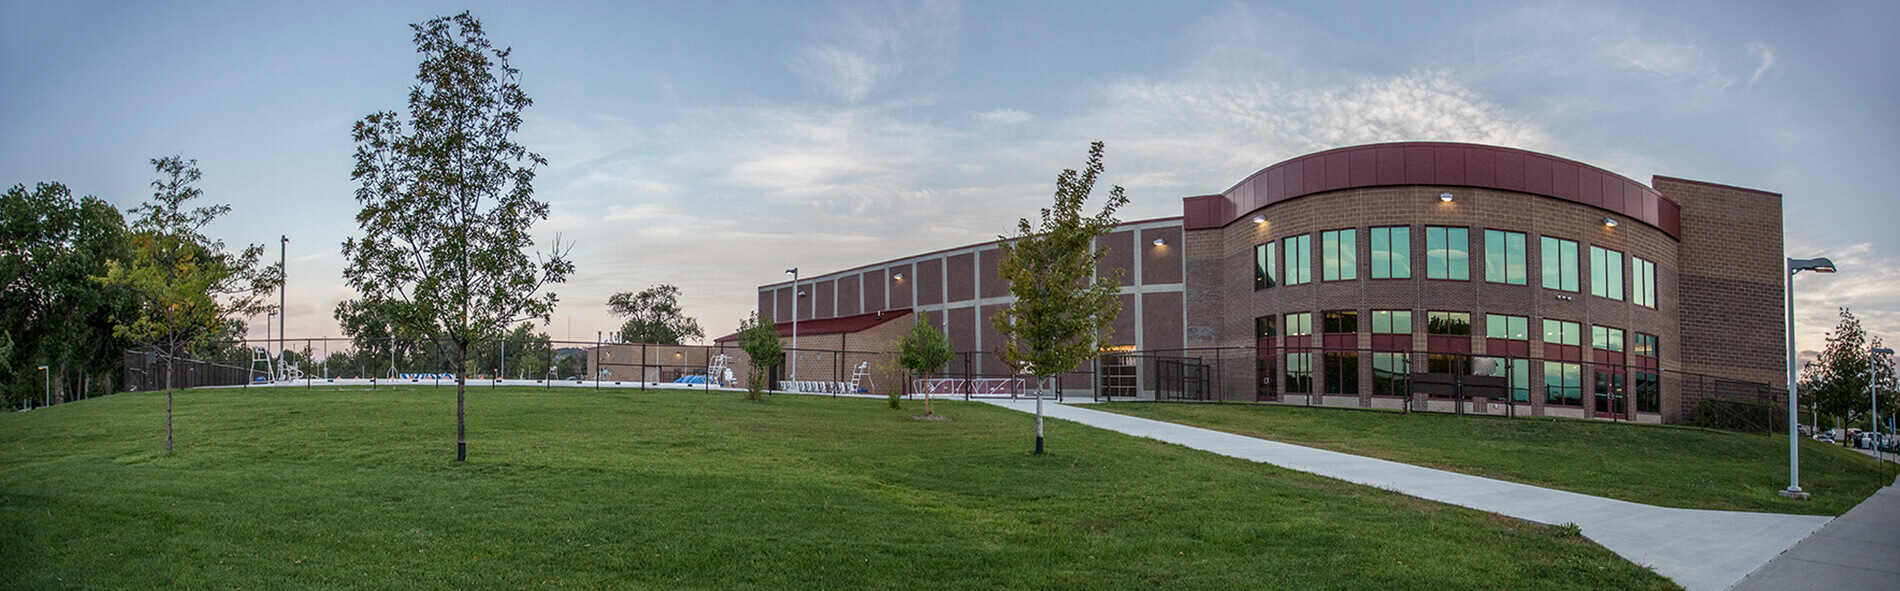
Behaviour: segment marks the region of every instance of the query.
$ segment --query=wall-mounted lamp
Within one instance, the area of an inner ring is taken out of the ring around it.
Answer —
[[[1257,224],[1262,224],[1267,221],[1264,215],[1258,215],[1254,217],[1253,216],[1252,221]]]
[[[1444,202],[1452,202],[1455,198],[1453,194],[1449,192],[1444,192],[1438,197]]]
[[[1613,228],[1618,226],[1618,222],[1613,218],[1607,217],[1603,219],[1604,226]]]
[[[801,290],[797,292],[797,296],[799,297],[803,297],[807,296],[807,292]]]
[[[903,281],[905,276],[901,273],[896,273],[893,277],[893,281]]]
[[[1161,238],[1156,238],[1158,239],[1153,240],[1152,244],[1158,247],[1166,245],[1165,239]]]

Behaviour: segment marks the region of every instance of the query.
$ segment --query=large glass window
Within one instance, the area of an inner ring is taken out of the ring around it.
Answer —
[[[1410,396],[1410,353],[1373,352],[1371,356],[1373,369],[1374,387],[1373,396]]]
[[[1326,394],[1355,394],[1359,393],[1358,372],[1358,352],[1338,352],[1325,352],[1325,368]]]
[[[1356,278],[1357,258],[1355,229],[1322,232],[1322,280],[1327,281],[1351,280]]]
[[[1434,311],[1428,313],[1428,334],[1435,335],[1451,335],[1470,336],[1470,314],[1461,312],[1440,312]]]
[[[1312,353],[1287,353],[1287,366],[1286,391],[1290,393],[1312,393],[1312,380],[1313,368]]]
[[[1522,233],[1496,230],[1485,230],[1486,252],[1485,257],[1486,281],[1490,282],[1523,285],[1527,284],[1526,235]]]
[[[1426,259],[1427,265],[1427,278],[1434,279],[1469,280],[1469,250],[1468,228],[1426,227],[1427,247]]]
[[[1268,242],[1263,244],[1256,245],[1254,266],[1255,274],[1254,288],[1256,291],[1265,289],[1275,286],[1278,281],[1276,265],[1277,242]]]
[[[1262,316],[1256,318],[1256,339],[1260,339],[1269,338],[1277,336],[1275,316]]]
[[[1591,262],[1591,294],[1616,300],[1624,300],[1623,265],[1623,252],[1592,246],[1590,250]]]
[[[1528,318],[1517,316],[1486,314],[1486,320],[1487,338],[1495,339],[1528,340]]]
[[[1470,336],[1470,314],[1460,312],[1435,312],[1428,312],[1427,331],[1428,335]],[[1469,357],[1454,353],[1427,353],[1428,372],[1437,373],[1467,373],[1470,368]]]
[[[1592,326],[1592,344],[1593,348],[1617,352],[1625,351],[1625,335],[1624,330],[1601,326]]]
[[[1489,358],[1491,371],[1487,375],[1507,378],[1507,388],[1511,401],[1523,403],[1529,402],[1529,360],[1525,359]]]
[[[1287,238],[1284,242],[1285,254],[1285,267],[1284,284],[1289,285],[1303,284],[1311,282],[1311,268],[1310,235],[1302,235]]]
[[[1546,405],[1582,407],[1581,388],[1581,364],[1546,361],[1544,365],[1544,381],[1546,392]]]
[[[1632,255],[1631,284],[1631,295],[1632,303],[1643,306],[1652,308],[1656,307],[1655,263]]]
[[[1646,373],[1637,373],[1633,375],[1632,384],[1634,391],[1637,412],[1650,413],[1660,413],[1660,383],[1658,375]]]
[[[1579,290],[1578,281],[1578,244],[1573,241],[1544,236],[1541,241],[1541,264],[1542,284],[1544,288],[1575,292]]]
[[[1409,227],[1371,227],[1370,247],[1371,279],[1410,279],[1410,248]]]
[[[1353,310],[1344,310],[1342,311],[1329,311],[1324,313],[1323,328],[1324,332],[1330,334],[1352,334],[1358,332],[1357,327],[1358,312]]]
[[[1412,312],[1408,310],[1375,310],[1371,312],[1372,318],[1372,334],[1412,334]]]
[[[1581,327],[1579,323],[1547,319],[1543,321],[1544,333],[1543,341],[1547,344],[1575,346],[1580,346]]]
[[[1659,353],[1659,342],[1657,336],[1640,333],[1635,333],[1633,340],[1633,345],[1631,350],[1636,356],[1652,358],[1658,357]]]
[[[1311,313],[1292,313],[1285,316],[1286,321],[1284,326],[1286,335],[1292,336],[1311,335],[1312,331]]]

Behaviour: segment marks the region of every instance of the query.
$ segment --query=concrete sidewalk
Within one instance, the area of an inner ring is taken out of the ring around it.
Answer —
[[[1900,486],[1888,486],[1751,574],[1733,587],[1733,591],[1764,591],[1807,588],[1843,589],[1848,590],[1900,589]]]
[[[1831,521],[1831,517],[1664,508],[1432,469],[1047,402],[1044,415],[1105,429],[1389,490],[1417,497],[1547,524],[1575,523],[1585,536],[1636,564],[1648,566],[1691,591],[1723,591]],[[1033,414],[1035,400],[985,400],[985,402]]]

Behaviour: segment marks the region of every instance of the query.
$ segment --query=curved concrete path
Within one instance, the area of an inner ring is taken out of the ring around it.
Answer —
[[[1242,436],[1217,431],[1045,402],[1045,416],[1384,489],[1413,496],[1546,524],[1576,523],[1586,537],[1636,564],[1648,566],[1691,591],[1723,591],[1828,523],[1831,517],[1665,508],[1455,473]],[[1034,399],[983,401],[1027,413],[1036,412]]]

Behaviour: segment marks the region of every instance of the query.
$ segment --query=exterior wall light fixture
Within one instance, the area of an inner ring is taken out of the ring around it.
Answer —
[[[1605,217],[1603,220],[1604,226],[1613,228],[1618,226],[1618,222],[1613,218],[1609,217]]]
[[[1439,198],[1444,202],[1452,202],[1455,198],[1453,194],[1449,192],[1445,192],[1440,194]]]
[[[893,277],[893,281],[903,281],[905,276],[901,273],[896,273]]]
[[[1156,238],[1158,239],[1153,240],[1152,244],[1158,247],[1166,245],[1165,239],[1161,238]]]
[[[1262,224],[1267,221],[1264,215],[1257,215],[1252,218],[1253,222],[1257,224]]]

